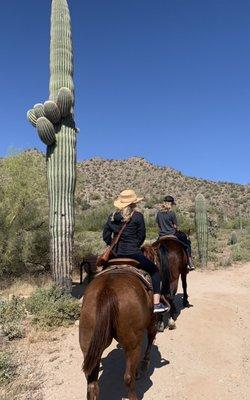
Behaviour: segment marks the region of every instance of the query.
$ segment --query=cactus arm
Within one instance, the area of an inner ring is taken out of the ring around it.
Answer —
[[[28,120],[36,127],[40,138],[47,146],[47,174],[50,215],[50,237],[51,265],[54,279],[57,283],[69,290],[71,289],[71,274],[73,263],[72,259],[74,227],[74,198],[76,178],[76,131],[74,119],[74,95],[73,72],[73,57],[70,15],[67,0],[52,0],[51,9],[51,30],[50,53],[50,82],[49,86],[50,92],[49,101],[37,104],[27,113]]]

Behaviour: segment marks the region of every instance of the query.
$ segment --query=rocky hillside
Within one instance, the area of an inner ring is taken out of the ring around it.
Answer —
[[[97,158],[87,160],[78,164],[78,196],[80,196],[88,203],[92,204],[115,197],[119,192],[125,188],[134,188],[138,194],[146,196],[144,206],[150,208],[160,201],[163,195],[170,194],[175,197],[181,211],[193,212],[194,206],[194,199],[197,193],[201,193],[206,197],[210,210],[219,213],[224,218],[238,216],[240,212],[245,218],[249,218],[250,192],[250,185],[242,185],[233,183],[221,182],[216,182],[184,176],[182,173],[168,167],[159,167],[154,165],[139,157],[133,157],[126,160],[108,160]]]
[[[244,218],[250,218],[250,185],[244,185],[226,182],[216,182],[184,176],[181,172],[175,170],[169,167],[159,167],[148,162],[144,159],[139,157],[133,157],[125,160],[108,160],[100,158],[95,158],[84,161],[77,164],[77,191],[76,196],[78,206],[84,202],[86,206],[94,206],[112,199],[118,195],[120,191],[126,188],[133,188],[139,195],[143,195],[146,199],[142,207],[149,208],[154,208],[154,206],[161,202],[163,196],[169,194],[175,197],[178,207],[182,212],[193,213],[194,209],[194,199],[197,193],[202,193],[207,200],[208,206],[211,214],[216,214],[223,220],[230,218],[238,218],[240,214]],[[34,158],[34,162],[40,172],[43,177],[43,171],[39,169],[45,168],[45,154],[35,150],[27,150],[25,153]],[[5,161],[4,157],[0,163]]]

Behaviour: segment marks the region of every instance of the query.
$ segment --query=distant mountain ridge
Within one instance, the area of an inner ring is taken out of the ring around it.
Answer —
[[[78,189],[87,202],[114,198],[119,192],[125,188],[133,188],[139,194],[144,196],[147,202],[151,199],[160,200],[164,195],[169,194],[175,197],[179,207],[182,211],[192,212],[194,205],[194,199],[197,193],[202,193],[207,200],[209,208],[214,208],[231,217],[241,212],[245,217],[249,217],[250,193],[250,185],[243,185],[235,183],[219,182],[215,182],[198,178],[188,177],[177,171],[169,167],[159,167],[154,165],[140,157],[133,157],[123,160],[109,160],[101,158],[94,158],[78,163],[77,168],[80,179]],[[84,182],[83,187],[80,182]]]
[[[145,199],[143,206],[147,208],[154,208],[162,199],[164,195],[169,194],[175,198],[180,211],[193,214],[194,210],[194,201],[195,197],[198,193],[202,193],[205,197],[207,201],[207,205],[212,214],[220,214],[220,218],[226,219],[234,217],[238,218],[239,214],[245,218],[250,218],[250,185],[244,185],[235,183],[223,182],[215,182],[203,179],[185,176],[180,172],[170,167],[160,167],[153,164],[140,157],[132,157],[124,160],[111,160],[100,158],[93,158],[77,163],[77,181],[76,200],[78,205],[84,202],[92,206],[98,206],[98,204],[105,202],[114,198],[118,195],[120,191],[126,188],[133,188],[139,195],[143,195]],[[40,165],[45,167],[45,154],[35,149],[30,149],[23,152],[34,158],[34,163],[36,156],[40,158]],[[4,162],[5,158],[1,158],[0,163]]]

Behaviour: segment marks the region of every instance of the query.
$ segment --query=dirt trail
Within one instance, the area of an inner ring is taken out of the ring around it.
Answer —
[[[188,280],[191,308],[182,310],[177,321],[177,329],[158,334],[152,351],[150,371],[148,375],[137,383],[137,389],[140,399],[151,400],[160,399],[191,400],[246,400],[250,398],[250,336],[249,332],[250,322],[250,263],[243,266],[222,270],[191,273]],[[66,335],[54,343],[41,345],[42,353],[37,360],[42,367],[44,375],[43,400],[82,400],[86,398],[86,384],[81,369],[82,358],[78,342],[78,326],[66,330]],[[117,348],[115,341],[104,354],[99,382],[100,386],[100,400],[119,400],[126,397],[126,391],[123,384],[124,359],[122,350]]]

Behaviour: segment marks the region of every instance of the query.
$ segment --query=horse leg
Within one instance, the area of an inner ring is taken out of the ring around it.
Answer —
[[[129,400],[138,400],[138,398],[135,391],[135,385],[136,375],[140,357],[141,347],[139,342],[136,347],[132,349],[125,349],[126,363],[126,368],[124,376],[124,381],[128,389],[128,396]]]
[[[172,330],[176,328],[176,326],[174,318],[176,314],[176,307],[174,303],[174,297],[170,297],[172,298],[169,298],[169,303],[171,308],[170,309],[168,323],[168,327],[171,331]]]
[[[86,376],[87,382],[87,400],[98,400],[99,396],[98,374],[99,373],[100,361],[92,371],[90,375]]]
[[[159,313],[157,321],[157,331],[160,332],[164,332],[164,325],[163,314],[161,313]]]
[[[182,284],[183,292],[183,305],[184,307],[188,307],[190,305],[188,300],[187,287],[187,274],[186,272],[182,272],[181,275]]]
[[[148,369],[150,362],[150,353],[153,342],[156,336],[157,331],[157,327],[155,319],[154,318],[150,326],[147,331],[148,341],[147,346],[144,357],[141,364],[141,370],[142,372],[146,372]]]
[[[177,291],[178,285],[178,279],[174,280],[176,281],[171,282],[171,297],[169,297],[170,310],[169,314],[170,316],[168,322],[168,327],[171,331],[172,330],[176,328],[175,320],[175,317],[177,313],[177,310],[174,301],[174,297]]]

